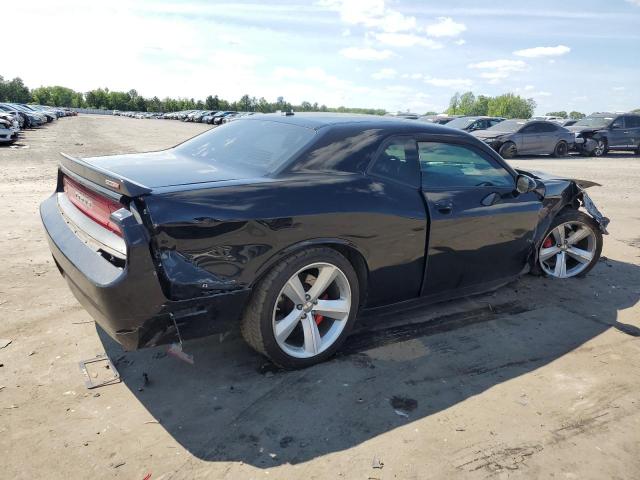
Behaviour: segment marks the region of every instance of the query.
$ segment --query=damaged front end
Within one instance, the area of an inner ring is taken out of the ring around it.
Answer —
[[[538,185],[537,193],[541,194],[543,206],[539,213],[539,220],[533,238],[533,247],[530,262],[531,267],[536,266],[539,249],[552,223],[557,215],[565,209],[583,210],[594,219],[602,234],[608,235],[607,229],[610,219],[602,214],[586,191],[587,188],[601,185],[592,181],[576,179],[570,179],[554,177],[540,172],[529,172],[521,170],[516,171],[521,174],[527,175],[535,179]]]

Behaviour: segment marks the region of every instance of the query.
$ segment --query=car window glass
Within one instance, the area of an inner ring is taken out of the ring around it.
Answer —
[[[525,134],[530,134],[537,133],[539,132],[538,125],[539,124],[534,124],[526,126],[519,132]]]
[[[408,139],[397,139],[389,142],[379,154],[371,168],[370,173],[394,179],[406,183],[418,186],[419,172],[416,164],[415,153],[415,141]]]
[[[506,170],[475,150],[461,145],[431,142],[418,142],[418,150],[420,166],[422,171],[422,183],[424,187],[465,187],[488,186],[513,186],[513,178]]]
[[[539,124],[539,130],[542,132],[555,132],[557,129],[558,128],[554,125],[549,123]]]
[[[626,118],[626,127],[629,128],[640,128],[640,117],[638,116],[630,116]]]
[[[611,128],[624,128],[624,117],[618,117],[618,118],[614,120],[611,126],[613,127]]]

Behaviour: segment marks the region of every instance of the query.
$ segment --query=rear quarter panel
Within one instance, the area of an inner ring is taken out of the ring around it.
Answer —
[[[346,245],[360,253],[368,266],[368,306],[375,306],[413,298],[419,295],[423,273],[427,228],[425,206],[419,191],[397,183],[374,179],[361,174],[332,174],[301,174],[278,180],[263,179],[249,184],[233,184],[229,182],[202,188],[152,195],[146,198],[146,205],[153,227],[154,250],[165,268],[172,268],[165,260],[178,258],[183,267],[178,273],[182,281],[192,282],[196,287],[198,282],[223,289],[254,287],[257,280],[284,256],[314,244]]]

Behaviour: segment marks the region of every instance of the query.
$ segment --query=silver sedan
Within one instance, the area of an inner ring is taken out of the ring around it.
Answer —
[[[482,140],[493,148],[504,158],[511,158],[517,155],[534,154],[547,154],[559,157],[566,156],[573,146],[575,139],[575,135],[565,128],[553,122],[547,121],[533,121],[521,119],[514,119],[501,122],[494,126],[485,130],[472,132],[473,135]]]

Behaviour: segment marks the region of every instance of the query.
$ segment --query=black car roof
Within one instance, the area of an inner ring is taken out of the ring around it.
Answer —
[[[259,114],[243,117],[238,121],[252,121],[267,120],[296,125],[316,130],[331,126],[344,126],[357,124],[363,127],[388,129],[430,133],[445,133],[463,135],[462,131],[433,123],[395,117],[370,115],[306,112],[286,115],[277,113],[273,114]]]

